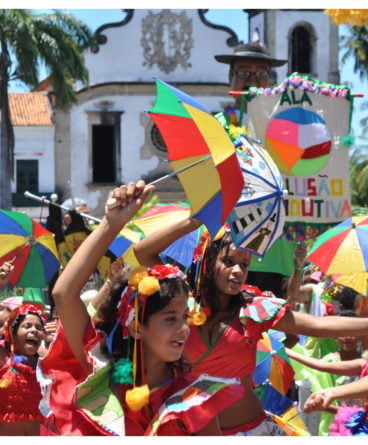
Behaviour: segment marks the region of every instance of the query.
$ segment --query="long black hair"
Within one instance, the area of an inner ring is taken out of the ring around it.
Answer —
[[[195,290],[197,285],[196,282],[200,278],[200,284],[197,292],[196,299],[206,306],[210,308],[212,317],[219,312],[220,306],[220,301],[216,283],[217,273],[216,262],[221,251],[225,248],[225,255],[227,255],[234,244],[230,231],[225,231],[223,236],[211,242],[209,246],[204,254],[202,272],[200,277],[196,277],[196,265],[192,265],[190,272],[188,273],[189,281],[193,289]],[[240,292],[230,300],[231,307],[235,309],[240,307],[243,301],[243,294]]]

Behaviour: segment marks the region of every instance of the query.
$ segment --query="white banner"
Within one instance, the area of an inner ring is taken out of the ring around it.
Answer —
[[[263,90],[259,95],[260,89],[253,89],[254,97],[248,104],[248,130],[249,136],[259,140],[268,151],[281,171],[288,194],[285,198],[286,222],[317,223],[337,223],[351,216],[349,177],[349,149],[341,144],[341,136],[348,136],[350,123],[350,94],[347,87],[328,84],[312,79],[293,74],[276,88]]]

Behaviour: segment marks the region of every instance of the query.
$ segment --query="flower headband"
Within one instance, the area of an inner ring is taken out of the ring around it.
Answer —
[[[14,354],[14,346],[12,342],[14,329],[19,322],[21,316],[25,316],[29,314],[34,314],[40,317],[43,328],[48,320],[46,314],[33,304],[23,303],[22,305],[12,311],[9,316],[5,322],[4,333],[3,333],[5,343],[10,343],[11,347],[10,354],[10,361],[9,359],[7,370],[5,371],[0,379],[0,389],[6,388],[12,384],[14,380],[16,372],[13,368]]]
[[[27,303],[23,303],[23,304],[13,310],[10,314],[5,323],[4,332],[4,339],[7,343],[12,341],[12,332],[18,323],[21,316],[25,316],[31,313],[35,314],[39,317],[41,321],[43,326],[47,323],[48,319],[46,314],[37,307],[35,305]]]
[[[134,321],[135,330],[138,331],[138,314],[140,308],[143,317],[147,298],[160,290],[160,280],[177,278],[178,277],[186,282],[186,275],[176,266],[168,265],[157,265],[150,269],[139,267],[132,270],[128,277],[128,284],[122,292],[118,307],[117,320],[115,325],[108,337],[108,350],[111,355],[112,349],[112,342],[114,334],[118,326],[122,325],[123,338],[127,338],[129,334],[128,327]],[[129,359],[122,359],[117,361],[114,365],[114,370],[112,374],[112,380],[116,383],[132,383],[134,387],[126,392],[126,402],[129,408],[134,411],[140,411],[149,401],[149,389],[147,383],[136,388],[137,354],[137,337],[134,340],[133,359],[131,363]],[[144,369],[143,360],[143,350],[141,345],[141,357],[142,369]]]

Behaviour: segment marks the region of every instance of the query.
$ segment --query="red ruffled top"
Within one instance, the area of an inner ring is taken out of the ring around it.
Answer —
[[[40,386],[36,377],[36,371],[27,365],[19,363],[13,363],[11,368],[9,368],[9,359],[0,370],[0,379],[10,378],[11,382],[8,386],[0,388],[0,422],[13,422],[34,420],[43,421],[44,418],[39,409],[39,404],[42,397]]]
[[[238,313],[232,318],[212,344],[208,342],[203,333],[200,326],[191,326],[191,332],[186,344],[186,353],[193,366],[192,373],[197,376],[203,373],[229,378],[237,377],[242,378],[252,375],[256,366],[257,343],[262,337],[262,333],[274,327],[290,308],[284,299],[264,297],[254,297],[246,300]]]
[[[48,353],[45,357],[40,360],[39,365],[44,378],[50,379],[51,383],[47,390],[47,394],[43,401],[46,419],[44,426],[41,430],[41,435],[85,436],[101,435],[100,429],[86,420],[85,417],[75,402],[75,394],[77,385],[85,380],[88,376],[81,366],[79,361],[75,357],[68,343],[61,324],[58,329],[56,337],[50,346]],[[86,329],[84,342],[87,350],[100,341],[102,334],[95,330],[90,321]]]
[[[152,435],[161,436],[183,436],[194,435],[202,429],[219,413],[240,399],[244,394],[245,388],[238,382],[228,382],[224,387],[211,393],[206,393],[205,387],[221,386],[221,382],[209,376],[203,375],[198,379],[192,375],[186,374],[178,374],[171,382],[156,390],[150,392],[149,405],[137,412],[132,411],[125,405],[125,395],[127,388],[124,384],[121,388],[125,420],[126,436],[148,436]],[[193,402],[195,395],[200,392],[197,403]]]
[[[149,411],[146,407],[139,412],[132,412],[125,404],[125,393],[128,388],[124,385],[119,385],[120,393],[118,404],[122,404],[124,412],[123,417],[116,416],[116,422],[125,422],[125,435],[131,436],[150,435],[191,435],[203,428],[216,414],[240,399],[244,393],[244,388],[236,378],[232,380],[205,376],[197,380],[194,376],[178,374],[173,380],[150,394]],[[111,416],[104,419],[104,411],[102,405],[99,409],[97,403],[103,404],[103,398],[110,396],[104,389],[104,380],[102,383],[102,398],[98,392],[101,388],[87,385],[89,381],[93,380],[97,373],[88,377],[83,371],[68,346],[64,332],[60,328],[48,354],[40,363],[44,377],[52,377],[52,383],[48,390],[48,394],[44,399],[45,407],[49,409],[49,414],[42,435],[118,435],[119,428],[112,430],[114,426],[111,422],[112,410],[110,405],[105,412]],[[84,339],[85,350],[91,360],[96,360],[95,354],[99,349],[99,343],[102,339],[101,335],[89,322]],[[89,389],[88,397],[93,401],[91,408],[102,412],[91,412],[88,404],[83,403],[76,393],[82,382]],[[92,392],[95,388],[96,396],[92,398]],[[179,390],[184,390],[184,394],[177,394]],[[181,419],[180,427],[176,419]],[[168,402],[170,395],[174,397]],[[178,403],[180,403],[180,409],[178,413]],[[109,376],[107,372],[107,381]],[[105,420],[104,424],[100,423]]]

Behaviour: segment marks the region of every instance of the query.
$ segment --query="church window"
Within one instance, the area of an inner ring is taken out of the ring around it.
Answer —
[[[303,74],[312,74],[312,53],[313,49],[312,44],[312,38],[310,30],[305,26],[296,26],[293,30],[291,34],[290,42],[291,62],[291,73],[296,72]]]
[[[39,176],[38,165],[38,160],[16,160],[16,189],[19,194],[25,191],[28,191],[32,193],[38,193],[38,180]]]
[[[100,112],[89,112],[90,136],[90,155],[91,181],[94,183],[114,183],[120,180],[120,120],[121,112],[115,112],[104,111]]]

